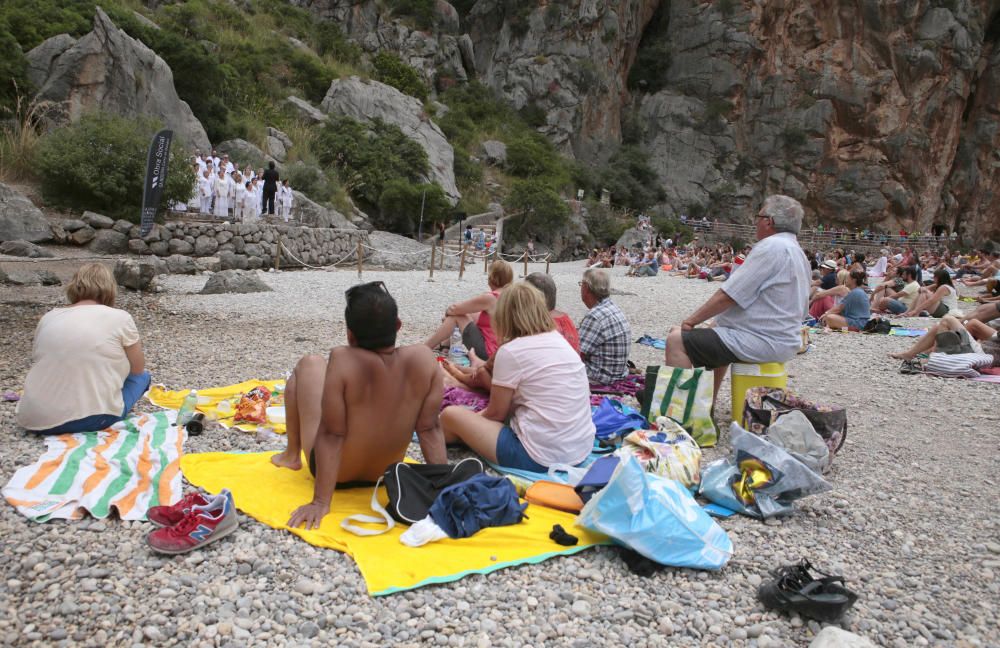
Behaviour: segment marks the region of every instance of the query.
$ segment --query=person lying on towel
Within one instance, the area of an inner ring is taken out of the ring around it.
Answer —
[[[315,354],[301,358],[286,386],[287,450],[271,457],[275,466],[301,470],[303,453],[315,478],[314,499],[293,511],[287,526],[317,529],[330,508],[336,485],[361,482],[375,483],[389,465],[403,460],[415,429],[426,463],[447,463],[445,442],[437,420],[443,393],[442,377],[431,349],[421,344],[397,348],[395,339],[400,325],[396,303],[381,281],[357,285],[346,291],[345,320],[349,345],[333,347],[327,360]]]

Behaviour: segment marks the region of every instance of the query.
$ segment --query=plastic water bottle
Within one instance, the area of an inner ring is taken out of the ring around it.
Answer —
[[[191,390],[184,400],[178,412],[176,421],[178,426],[183,426],[187,424],[196,411],[196,409],[198,402],[197,390]]]
[[[451,335],[450,339],[449,356],[449,360],[456,365],[464,366],[468,364],[468,359],[465,348],[462,342],[462,335],[458,326],[455,326]]]

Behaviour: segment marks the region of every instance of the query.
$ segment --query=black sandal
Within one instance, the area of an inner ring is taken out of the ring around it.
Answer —
[[[762,584],[757,591],[758,598],[766,608],[797,613],[801,616],[825,622],[836,622],[856,601],[859,596],[844,586],[844,578],[840,576],[832,576],[816,571],[822,577],[818,579],[809,574],[812,567],[808,561],[804,560],[797,564],[782,566],[770,573],[775,579]]]

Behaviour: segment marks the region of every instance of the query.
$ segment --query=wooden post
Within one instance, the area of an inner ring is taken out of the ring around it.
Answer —
[[[468,246],[466,243],[462,248],[460,259],[459,280],[463,278],[464,273],[465,261]]]
[[[281,246],[281,239],[279,235],[277,240],[275,244],[274,263],[274,268],[276,272],[280,270]]]
[[[436,245],[432,247],[431,259],[429,271],[430,271],[429,277],[429,281],[433,281],[434,267],[436,259],[436,253],[437,247]]]
[[[488,266],[490,253],[486,253],[483,258],[484,262],[484,273],[488,273]]]
[[[526,250],[523,254],[523,277],[528,277],[528,253]]]
[[[362,277],[363,261],[363,248],[360,239],[357,244],[357,254],[358,274],[358,278],[360,281]]]
[[[546,274],[550,274],[550,255],[546,255],[546,268],[545,272]]]
[[[445,257],[445,249],[444,240],[440,241],[441,249],[440,253],[439,270],[443,270],[443,268]]]

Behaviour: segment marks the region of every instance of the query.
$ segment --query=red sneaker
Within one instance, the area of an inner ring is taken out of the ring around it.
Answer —
[[[147,542],[152,549],[160,553],[169,554],[180,554],[189,552],[221,538],[236,530],[238,526],[238,520],[231,493],[225,488],[221,493],[211,498],[205,506],[194,506],[176,525],[155,530],[147,536]]]
[[[195,492],[189,494],[182,498],[179,502],[172,506],[159,506],[151,507],[147,513],[147,520],[158,527],[172,527],[181,521],[191,510],[195,506],[204,506],[209,504],[209,500],[200,493]]]

